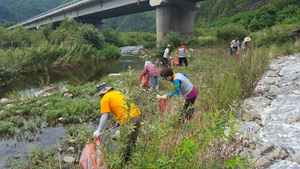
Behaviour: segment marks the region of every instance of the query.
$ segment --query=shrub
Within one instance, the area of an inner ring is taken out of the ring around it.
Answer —
[[[250,32],[243,27],[243,26],[235,24],[229,24],[231,25],[227,25],[218,29],[217,34],[217,38],[226,41],[230,41],[235,38],[244,39],[244,37],[248,36]]]
[[[176,49],[178,47],[183,43],[184,43],[184,38],[182,37],[181,36],[179,32],[170,32],[170,33],[166,35],[162,41],[158,42],[159,46],[158,44],[158,54],[156,55],[162,55],[164,51],[168,44],[172,45],[170,50]]]
[[[14,70],[12,70],[9,68],[4,67],[6,66],[0,65],[0,83],[3,83],[11,81],[17,74],[18,73]]]
[[[80,36],[82,37],[84,41],[83,43],[85,44],[89,44],[98,49],[102,49],[105,45],[104,37],[103,35],[99,33],[98,29],[91,25],[85,24],[80,26],[78,31],[79,31]]]
[[[254,31],[269,27],[275,25],[276,21],[277,13],[278,9],[273,5],[267,5],[255,11],[254,18],[250,23],[249,28],[252,31]]]
[[[0,130],[1,136],[7,135],[8,134],[12,134],[14,133],[14,129],[13,124],[14,123],[10,122],[1,121],[0,126]]]
[[[106,42],[112,45],[118,46],[119,47],[123,46],[123,43],[125,42],[121,42],[120,35],[120,33],[119,32],[112,29],[106,29],[103,31],[103,35],[104,37]]]
[[[117,58],[121,56],[121,52],[119,48],[113,45],[109,45],[107,46],[100,51],[98,56],[96,57],[99,57],[103,59],[112,59]]]

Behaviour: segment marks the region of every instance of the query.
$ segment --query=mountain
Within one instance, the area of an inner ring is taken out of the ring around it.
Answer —
[[[292,4],[300,7],[300,0],[207,0],[199,2],[200,8],[195,11],[195,25],[205,22],[215,22],[222,18],[231,17],[237,14],[246,12],[247,11],[253,11],[262,7],[269,4],[274,4],[279,11],[286,7]],[[63,4],[72,1],[70,0],[0,0],[0,23],[9,22],[20,22],[34,16],[51,9]],[[104,28],[111,28],[120,32],[131,31],[140,32],[138,31],[149,32],[156,32],[155,10],[147,12],[111,18],[105,20]],[[246,15],[253,18],[254,14]]]
[[[20,22],[51,9],[70,1],[72,0],[0,0],[0,23],[9,22]]]

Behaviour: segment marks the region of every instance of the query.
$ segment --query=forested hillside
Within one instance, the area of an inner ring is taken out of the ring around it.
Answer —
[[[200,8],[195,13],[195,23],[196,27],[208,27],[223,26],[230,23],[237,23],[252,31],[279,24],[286,23],[290,24],[291,23],[299,22],[300,18],[299,10],[300,4],[300,0],[206,0],[199,2]],[[9,22],[20,22],[41,13],[70,1],[72,0],[0,0],[0,23]],[[155,32],[155,11],[151,11],[149,12],[141,13],[113,18],[107,19],[106,18],[104,28],[111,28],[118,31],[123,32],[133,31],[138,32]]]
[[[20,22],[34,16],[65,3],[70,1],[72,0],[0,0],[0,23],[7,22]]]

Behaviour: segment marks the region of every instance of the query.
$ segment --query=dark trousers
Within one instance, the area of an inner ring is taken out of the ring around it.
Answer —
[[[179,121],[182,121],[183,123],[184,119],[191,120],[192,115],[193,117],[194,112],[194,108],[191,106],[194,104],[197,97],[197,96],[195,97],[190,99],[186,99],[183,109],[183,113],[181,113]]]
[[[141,115],[138,115],[133,118],[127,123],[133,124],[135,126],[134,131],[127,135],[126,137],[128,140],[126,144],[126,148],[124,153],[124,157],[126,163],[129,159],[130,158],[133,147],[135,147],[137,139],[139,132],[141,122],[142,118]]]
[[[164,67],[168,67],[168,58],[164,58],[163,56],[163,65]]]
[[[238,47],[233,47],[230,49],[230,53],[231,57],[233,55],[234,57],[238,49]]]
[[[182,61],[184,61],[185,65],[188,66],[187,59],[186,57],[182,58],[179,58],[179,65],[182,66]]]

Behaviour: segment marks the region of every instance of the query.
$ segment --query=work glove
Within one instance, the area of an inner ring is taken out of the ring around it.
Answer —
[[[94,139],[95,138],[98,138],[101,134],[102,133],[98,130],[96,130],[93,134]]]
[[[167,95],[163,95],[162,97],[163,99],[167,99],[168,96]]]
[[[188,55],[189,58],[192,56]]]

